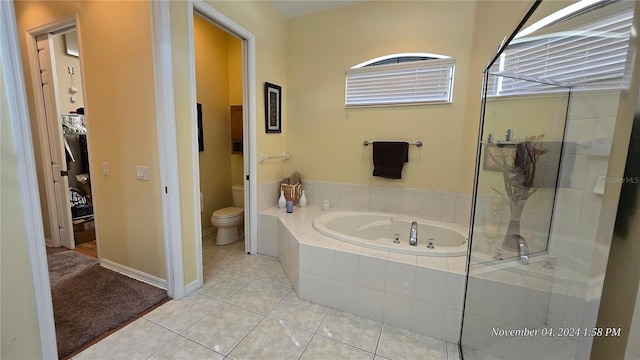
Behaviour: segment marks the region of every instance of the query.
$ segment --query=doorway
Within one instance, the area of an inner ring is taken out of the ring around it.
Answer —
[[[231,36],[240,41],[242,57],[242,64],[241,69],[242,77],[241,104],[227,104],[231,105],[242,105],[242,160],[241,169],[239,177],[244,186],[244,241],[239,241],[244,253],[257,254],[257,162],[255,157],[256,131],[256,99],[255,50],[255,35],[207,4],[201,1],[189,1],[187,14],[189,23],[189,58],[191,90],[189,95],[195,111],[197,102],[196,93],[196,70],[194,36],[194,15],[198,14],[209,23],[214,24],[218,29],[222,29]],[[190,293],[203,285],[203,270],[202,223],[210,223],[211,214],[203,214],[194,221],[195,230],[196,268],[197,280],[185,285],[185,293]],[[194,166],[194,189],[193,198],[197,205],[200,201],[200,166]],[[193,139],[197,138],[197,114],[194,110],[191,120]],[[198,144],[194,142],[192,159],[199,158]],[[231,116],[232,108],[228,107],[224,110],[224,116]],[[204,138],[204,147],[207,148],[208,140]],[[228,190],[229,200],[231,197],[231,186]],[[196,211],[200,213],[200,206],[196,206]],[[226,154],[231,153],[230,144]]]
[[[47,245],[51,247],[62,247],[73,249],[98,259],[97,244],[91,190],[91,178],[89,166],[87,131],[87,118],[85,117],[83,83],[77,32],[74,22],[66,24],[60,24],[31,33],[35,45],[30,53],[32,68],[39,75],[41,86],[36,89],[37,105],[39,109],[37,118],[40,148],[40,156],[44,179],[45,204],[42,208]]]
[[[200,194],[200,222],[204,248],[215,245],[223,247],[244,239],[244,181],[243,127],[243,65],[242,40],[221,28],[198,13],[194,13],[193,19],[198,138],[198,154]]]

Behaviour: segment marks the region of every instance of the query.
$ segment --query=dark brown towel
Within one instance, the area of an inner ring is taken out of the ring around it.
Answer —
[[[373,161],[374,165],[373,176],[377,176],[392,179],[401,179],[402,169],[405,162],[408,162],[408,150],[409,144],[406,142],[377,142],[373,142]]]

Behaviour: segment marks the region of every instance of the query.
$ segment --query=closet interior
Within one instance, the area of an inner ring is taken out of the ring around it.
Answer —
[[[68,171],[69,191],[69,195],[73,227],[75,244],[77,245],[95,240],[94,216],[92,200],[88,153],[87,149],[86,126],[85,118],[83,108],[79,108],[75,113],[62,114],[62,123],[64,138],[65,153]]]

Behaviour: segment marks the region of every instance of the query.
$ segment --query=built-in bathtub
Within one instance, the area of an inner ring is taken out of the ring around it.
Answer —
[[[259,217],[260,235],[257,252],[278,257],[283,269],[299,298],[421,334],[455,343],[459,341],[465,293],[466,256],[426,256],[375,249],[338,240],[314,229],[315,219],[334,214],[348,223],[352,219],[342,216],[350,211],[333,208],[325,212],[314,205],[303,208],[295,208],[293,213],[287,213],[284,209],[272,208],[262,211]],[[488,261],[485,265],[475,266],[469,285],[480,298],[471,299],[469,310],[470,321],[495,319],[495,327],[533,328],[546,324],[554,267],[546,265],[547,257],[531,258],[528,266],[515,261]],[[497,341],[483,332],[471,340],[478,342]],[[419,247],[426,247],[427,230],[419,230]],[[408,243],[408,229],[401,236],[401,242]],[[415,220],[424,224],[430,222],[417,218]],[[404,215],[395,218],[413,218]],[[518,311],[523,306],[527,311]],[[509,267],[513,271],[503,271]]]
[[[356,211],[331,212],[320,216],[314,220],[313,226],[318,232],[335,239],[355,245],[391,252],[423,256],[463,256],[467,253],[466,234],[465,229],[456,224],[434,221],[407,216],[380,213]],[[409,246],[409,234],[412,221],[418,222],[418,246]],[[399,243],[394,242],[397,236]],[[431,243],[433,248],[427,247]]]
[[[295,208],[293,213],[287,213],[283,209],[273,208],[261,212],[259,221],[260,227],[259,252],[278,257],[283,269],[299,298],[400,328],[457,344],[460,334],[465,282],[466,256],[425,256],[378,249],[341,241],[320,232],[313,227],[315,220],[329,214],[345,214],[351,211],[332,208],[327,212],[313,205],[302,208]],[[427,230],[419,230],[419,247],[427,248]],[[408,244],[409,227],[400,240]],[[353,219],[342,217],[346,223]],[[358,212],[365,215],[369,212]]]

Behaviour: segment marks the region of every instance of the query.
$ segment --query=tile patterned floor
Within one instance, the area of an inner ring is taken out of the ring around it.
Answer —
[[[425,359],[459,360],[460,356],[457,345],[421,335],[299,299],[276,258],[260,255],[245,255],[243,242],[217,247],[211,239],[203,241],[204,271],[204,285],[197,291],[180,300],[172,300],[101,341],[74,357],[79,360],[86,359],[275,359],[327,360],[332,359],[367,359],[372,360]]]

